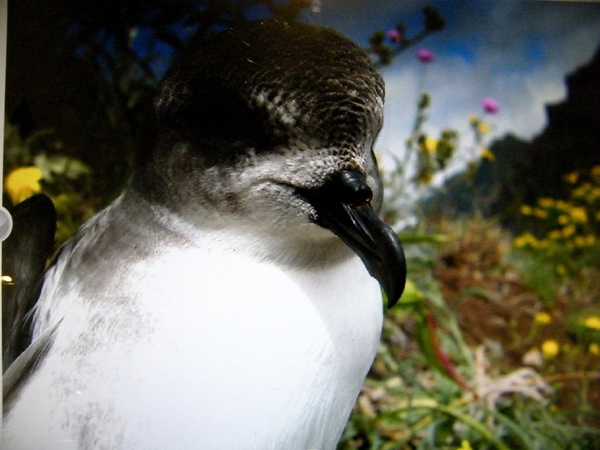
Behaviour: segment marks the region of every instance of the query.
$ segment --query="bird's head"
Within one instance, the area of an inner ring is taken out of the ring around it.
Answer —
[[[355,44],[334,31],[309,25],[268,20],[243,25],[223,33],[186,55],[168,71],[159,87],[154,103],[157,138],[151,150],[141,155],[133,186],[147,197],[193,223],[237,223],[275,236],[286,234],[315,242],[335,239],[331,231],[360,256],[372,276],[378,279],[393,305],[403,291],[406,269],[402,248],[396,234],[375,215],[382,203],[382,187],[372,146],[382,126],[384,84],[367,55]]]

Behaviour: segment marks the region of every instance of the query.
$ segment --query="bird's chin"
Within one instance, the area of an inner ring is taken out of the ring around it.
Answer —
[[[345,246],[341,240],[330,230],[314,223],[310,223],[303,226],[304,230],[303,231],[305,239],[317,245],[322,245],[328,247],[334,248],[339,247],[341,248]]]
[[[313,252],[317,251],[332,252],[341,252],[345,253],[349,250],[342,240],[330,230],[314,223],[304,223],[294,227],[288,227],[281,231],[280,239],[287,245],[291,245],[305,251]],[[275,234],[269,234],[271,240],[279,239]]]

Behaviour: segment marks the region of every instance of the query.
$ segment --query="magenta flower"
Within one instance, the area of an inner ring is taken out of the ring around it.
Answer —
[[[396,43],[400,43],[404,41],[404,36],[399,30],[394,28],[395,29],[392,29],[387,32],[387,36],[392,42]]]
[[[494,114],[498,112],[499,110],[499,106],[496,100],[490,97],[486,97],[482,99],[482,106],[485,112],[487,113]]]
[[[433,54],[430,50],[426,49],[422,49],[418,51],[417,56],[420,61],[426,63],[431,62],[433,59]]]

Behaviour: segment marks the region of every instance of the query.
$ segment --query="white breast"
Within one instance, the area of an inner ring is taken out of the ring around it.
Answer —
[[[113,286],[122,288],[112,299],[84,299],[73,285],[61,303],[64,316],[53,347],[5,419],[4,448],[217,449],[334,449],[377,349],[382,319],[382,309],[378,283],[369,276],[358,257],[350,257],[338,265],[320,270],[281,268],[227,252],[164,248],[156,258],[137,263],[124,277],[116,260]]]

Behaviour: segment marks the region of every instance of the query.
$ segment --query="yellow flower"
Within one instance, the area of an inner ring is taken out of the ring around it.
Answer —
[[[538,203],[541,207],[546,208],[550,207],[554,205],[555,205],[555,201],[551,198],[542,198],[538,200]]]
[[[489,161],[495,161],[496,157],[494,153],[491,150],[487,149],[482,149],[480,152],[480,156],[484,159],[488,160]]]
[[[477,124],[479,122],[479,118],[477,116],[473,115],[469,115],[468,117],[468,121],[472,124]]]
[[[567,211],[572,207],[571,204],[562,200],[552,200],[553,203],[552,204],[556,206],[556,207],[565,211]]]
[[[478,129],[480,133],[485,134],[489,132],[490,130],[490,125],[484,122],[480,122],[478,128]]]
[[[566,275],[567,271],[564,265],[561,264],[556,267],[556,273],[561,276],[562,276]]]
[[[562,214],[558,217],[558,221],[560,225],[564,225],[563,226],[568,224],[570,220],[568,215]]]
[[[591,235],[581,236],[577,236],[573,239],[575,247],[580,248],[589,247],[594,245],[596,241],[596,237],[595,236],[590,234]]]
[[[427,138],[421,142],[420,149],[422,151],[426,151],[429,153],[435,153],[437,149],[438,143],[437,139],[431,138]]]
[[[556,340],[550,339],[543,342],[541,346],[541,350],[543,355],[545,359],[551,359],[557,356],[560,350],[559,344]]]
[[[546,325],[551,323],[552,321],[552,317],[546,312],[539,312],[534,315],[534,321],[539,324],[542,325]]]
[[[586,237],[582,236],[576,236],[573,240],[573,242],[576,248],[583,248],[587,246],[587,241]]]
[[[600,345],[599,345],[596,343],[590,343],[588,349],[589,353],[593,355],[600,355]]]
[[[573,235],[576,231],[576,227],[573,225],[568,225],[570,226],[565,227],[562,232],[564,237],[567,238]]]
[[[571,209],[570,214],[574,221],[577,222],[582,223],[586,223],[588,220],[587,214],[585,208],[581,207],[574,207],[576,208]]]
[[[518,248],[532,247],[535,248],[544,248],[548,246],[548,241],[538,239],[530,233],[525,233],[519,236],[513,240],[513,245]]]
[[[589,316],[584,320],[583,324],[588,328],[589,328],[600,331],[600,317],[598,316]]]
[[[549,232],[548,231],[547,235],[549,239],[553,240],[557,240],[562,238],[562,234],[561,231],[557,230],[553,230]]]
[[[548,211],[544,210],[546,209],[535,208],[533,211],[533,214],[537,217],[543,219],[547,218],[548,216]]]
[[[513,241],[513,246],[517,248],[523,248],[527,246],[527,240],[523,237],[525,236],[517,236]]]
[[[523,205],[520,207],[520,211],[522,215],[531,215],[533,210],[532,210],[531,206],[527,205]]]
[[[585,183],[573,190],[572,195],[572,197],[576,198],[580,198],[582,199],[586,198],[591,191],[593,189],[591,184],[589,183]]]
[[[525,233],[513,239],[513,245],[517,248],[523,248],[529,246],[535,246],[537,243],[537,239],[530,233]]]
[[[456,450],[472,450],[472,448],[468,440],[462,440],[461,442],[461,446]]]
[[[565,178],[566,181],[571,184],[575,184],[577,181],[579,176],[579,172],[578,174],[577,170],[566,175]]]
[[[38,193],[41,192],[41,188],[40,181],[43,176],[41,171],[37,166],[17,168],[8,175],[5,181],[5,188],[13,204],[17,204]]]

